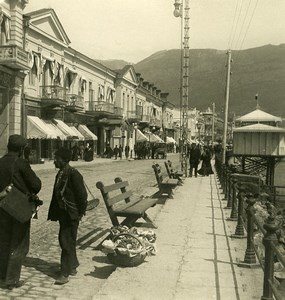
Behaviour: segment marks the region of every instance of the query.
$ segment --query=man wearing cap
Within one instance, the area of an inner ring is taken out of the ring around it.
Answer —
[[[201,156],[201,152],[198,145],[195,144],[197,143],[192,143],[191,145],[190,152],[189,165],[190,163],[189,176],[190,177],[192,177],[193,170],[194,168],[194,174],[196,178],[197,176],[198,167],[200,160]]]
[[[85,213],[87,205],[87,194],[82,175],[74,168],[69,165],[69,161],[71,160],[71,151],[65,148],[61,148],[54,153],[54,164],[59,170],[56,176],[51,202],[48,214],[48,220],[55,221],[59,221],[60,228],[59,229],[59,243],[62,251],[61,254],[61,270],[59,278],[56,280],[55,284],[66,284],[69,280],[69,275],[75,276],[77,272],[76,268],[79,266],[79,262],[77,258],[76,249],[77,229],[78,231],[79,222]]]
[[[21,223],[16,220],[0,207],[0,280],[4,281],[8,289],[11,289],[19,287],[24,283],[20,280],[21,268],[26,255],[29,249],[30,231],[30,220],[24,223]],[[23,150],[26,145],[26,140],[20,135],[14,134],[9,137],[7,148],[9,152],[0,159],[0,191],[2,191],[11,183],[20,190],[25,193],[36,194],[41,190],[41,182],[32,169],[28,161],[22,158]],[[20,206],[18,210],[22,210]]]

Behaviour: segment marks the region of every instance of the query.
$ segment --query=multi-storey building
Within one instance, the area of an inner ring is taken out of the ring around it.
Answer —
[[[20,133],[27,137],[30,145],[36,154],[37,158],[51,158],[55,149],[62,145],[70,147],[75,143],[90,143],[97,155],[103,155],[108,144],[112,148],[116,145],[129,145],[133,147],[135,140],[134,132],[138,129],[144,130],[147,126],[155,132],[163,129],[162,123],[163,105],[170,107],[166,99],[161,98],[159,89],[141,78],[136,74],[133,66],[127,65],[121,70],[112,70],[72,48],[67,34],[53,9],[43,9],[29,13],[23,15],[23,10],[27,1],[6,0],[0,5],[2,18],[1,28],[0,65],[0,138],[1,156],[5,151],[6,143],[9,135],[13,133]]]

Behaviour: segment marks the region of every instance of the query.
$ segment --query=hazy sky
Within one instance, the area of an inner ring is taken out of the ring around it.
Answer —
[[[180,19],[173,16],[174,0],[69,0],[29,0],[29,4],[25,7],[24,13],[43,8],[53,8],[60,20],[71,42],[71,47],[95,59],[122,59],[128,62],[135,63],[158,51],[180,48]],[[229,48],[239,50],[269,44],[277,45],[285,42],[285,0],[190,0],[190,19],[189,44],[191,49],[204,48],[211,48],[224,50]]]

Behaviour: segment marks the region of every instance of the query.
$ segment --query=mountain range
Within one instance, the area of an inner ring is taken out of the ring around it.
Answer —
[[[231,51],[231,66],[229,108],[230,117],[234,115],[239,116],[254,110],[258,104],[262,110],[275,115],[285,117],[285,43],[277,46],[273,45],[267,45],[260,47],[236,51],[238,50]],[[204,110],[215,102],[216,107],[216,111],[221,113],[225,104],[225,94],[226,88],[228,59],[229,55],[227,51],[212,49],[190,49],[189,94],[189,107],[195,107],[200,110]],[[180,105],[181,59],[181,49],[171,49],[157,52],[134,65],[135,71],[141,74],[144,80],[152,83],[164,92],[169,92],[168,98],[178,109]],[[111,69],[116,69],[121,68],[128,63],[120,60],[99,61]],[[257,101],[255,95],[258,94]]]

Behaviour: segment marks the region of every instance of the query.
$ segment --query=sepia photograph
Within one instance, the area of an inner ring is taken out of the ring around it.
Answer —
[[[36,0],[0,0],[0,300],[225,300],[285,300],[285,4],[283,0]]]

